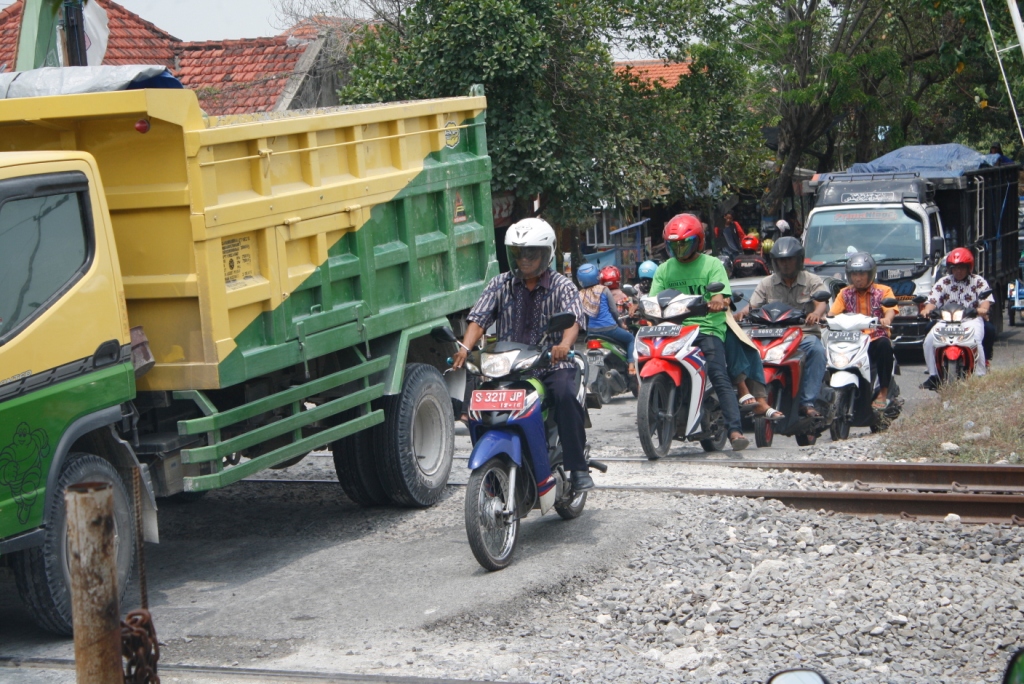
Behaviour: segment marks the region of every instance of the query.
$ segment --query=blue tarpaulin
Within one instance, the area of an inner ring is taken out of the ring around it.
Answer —
[[[891,173],[918,172],[923,178],[961,176],[966,172],[989,166],[994,166],[999,158],[997,154],[982,154],[971,148],[958,144],[951,144],[908,146],[900,148],[867,163],[856,163],[848,169],[847,173]]]

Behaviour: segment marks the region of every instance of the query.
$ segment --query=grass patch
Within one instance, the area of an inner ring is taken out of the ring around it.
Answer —
[[[916,410],[913,415],[897,421],[884,436],[884,450],[890,459],[924,460],[938,462],[991,463],[1004,459],[1014,462],[1024,462],[1024,365],[1007,369],[991,370],[986,376],[976,377],[942,388],[934,405]],[[983,433],[986,427],[992,432],[988,438],[965,439],[965,433]],[[960,447],[958,454],[945,452],[940,445],[950,441]]]

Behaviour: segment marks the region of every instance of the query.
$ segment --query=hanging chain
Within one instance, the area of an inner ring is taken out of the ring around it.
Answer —
[[[157,663],[159,659],[159,646],[150,611],[143,609],[130,611],[121,625],[122,656],[127,660],[124,680],[126,684],[160,684],[160,679],[157,673]]]

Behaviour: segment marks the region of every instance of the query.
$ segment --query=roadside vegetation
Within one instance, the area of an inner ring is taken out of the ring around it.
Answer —
[[[1021,415],[1024,398],[1024,367],[1018,366],[1007,369],[992,370],[988,375],[953,384],[940,390],[934,407],[919,410],[894,424],[884,438],[884,450],[890,459],[899,459],[962,463],[995,463],[1004,460],[1015,464],[1024,460],[1024,420]],[[943,444],[955,444],[959,449],[943,448]]]

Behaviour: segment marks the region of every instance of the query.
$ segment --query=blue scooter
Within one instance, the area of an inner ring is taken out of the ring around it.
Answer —
[[[467,372],[484,379],[471,394],[468,411],[470,436],[474,446],[468,465],[471,471],[465,497],[465,520],[468,540],[475,557],[484,568],[491,571],[503,569],[510,564],[518,541],[519,521],[535,508],[543,515],[553,507],[560,517],[567,520],[576,518],[583,512],[588,492],[575,492],[562,463],[562,450],[553,413],[547,404],[545,386],[532,372],[550,366],[550,345],[531,345],[498,341],[481,351],[471,350],[465,365]],[[571,327],[576,319],[572,313],[558,313],[550,319],[545,330],[544,339]],[[580,369],[577,375],[577,400],[585,407],[586,360],[570,352],[570,358]],[[436,328],[430,332],[434,340],[459,343],[449,328]],[[608,466],[590,460],[588,445],[587,466],[606,472]]]

